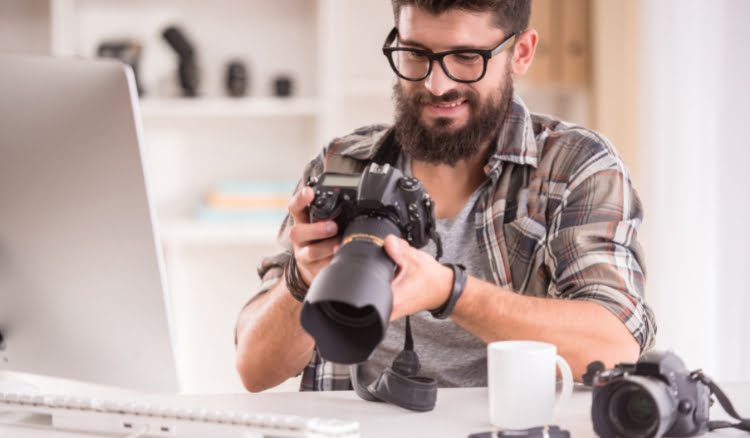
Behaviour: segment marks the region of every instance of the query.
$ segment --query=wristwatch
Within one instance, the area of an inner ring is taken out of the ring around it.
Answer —
[[[430,311],[433,317],[440,319],[447,319],[453,311],[458,300],[462,294],[466,284],[468,277],[465,266],[459,264],[445,263],[444,265],[451,268],[453,271],[453,284],[451,292],[447,301],[443,305],[436,309]]]

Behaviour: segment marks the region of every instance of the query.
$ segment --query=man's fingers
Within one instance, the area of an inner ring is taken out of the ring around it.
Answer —
[[[289,231],[289,238],[295,248],[302,247],[308,244],[308,243],[327,239],[336,236],[338,230],[335,222],[331,221],[323,221],[309,224],[307,223],[298,223],[292,226]]]
[[[327,240],[319,242],[302,247],[299,251],[295,253],[298,259],[298,263],[309,265],[313,264],[317,262],[331,258],[335,253],[340,241],[336,239],[327,239]]]
[[[308,270],[311,272],[313,280],[319,274],[322,269],[329,265],[332,259],[332,255],[328,257],[312,263],[308,266]],[[313,281],[311,280],[308,285]]]
[[[295,224],[309,223],[309,219],[307,214],[306,209],[312,201],[314,197],[314,191],[309,187],[304,187],[296,193],[290,200],[288,206],[288,210],[294,220]]]

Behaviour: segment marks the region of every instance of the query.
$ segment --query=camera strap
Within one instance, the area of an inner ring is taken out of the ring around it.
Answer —
[[[750,419],[742,418],[737,412],[729,399],[716,383],[702,372],[702,370],[696,370],[691,373],[692,378],[701,382],[708,386],[713,394],[715,394],[722,408],[733,418],[740,421],[737,423],[733,423],[726,421],[709,421],[708,426],[711,431],[713,430],[727,428],[734,428],[749,432],[750,432]]]
[[[437,397],[437,381],[433,378],[417,375],[421,367],[418,355],[414,349],[414,345],[409,316],[405,318],[405,339],[404,348],[395,358],[390,367],[387,367],[375,381],[368,384],[361,382],[359,373],[360,365],[351,365],[350,370],[350,375],[355,393],[364,400],[371,401],[387,402],[409,410],[420,412],[426,412],[434,409]],[[395,138],[395,131],[391,130],[383,141],[380,147],[370,161],[375,163],[388,164],[396,168],[401,149]],[[436,246],[436,259],[440,259],[443,254],[442,242],[436,227],[432,227],[429,233]]]
[[[365,400],[387,402],[409,410],[421,412],[431,411],[435,406],[437,395],[437,381],[432,378],[417,375],[421,367],[419,359],[414,347],[410,324],[410,317],[407,315],[405,325],[405,343],[404,348],[393,361],[390,367],[386,368],[374,382],[367,384],[360,382],[359,369],[360,365],[353,365],[349,368],[353,388],[359,397]]]

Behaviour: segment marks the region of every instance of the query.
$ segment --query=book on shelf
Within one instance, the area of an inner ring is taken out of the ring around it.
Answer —
[[[288,202],[297,182],[286,180],[233,180],[219,183],[206,195],[197,209],[196,216],[199,221],[243,223],[268,222],[280,223],[286,215]]]

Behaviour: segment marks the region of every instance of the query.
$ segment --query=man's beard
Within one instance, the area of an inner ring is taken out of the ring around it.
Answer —
[[[485,105],[479,107],[479,95],[473,90],[460,91],[453,89],[438,98],[425,90],[418,90],[406,96],[399,82],[394,87],[394,98],[396,102],[395,129],[396,138],[405,153],[413,159],[434,164],[442,164],[455,165],[458,161],[469,158],[480,152],[480,149],[497,135],[507,113],[513,93],[512,81],[509,76],[499,96],[491,96]],[[433,127],[425,125],[420,116],[425,104],[434,104],[453,101],[463,98],[469,106],[469,118],[465,126],[458,129],[449,129],[454,121],[450,118],[436,118]]]

